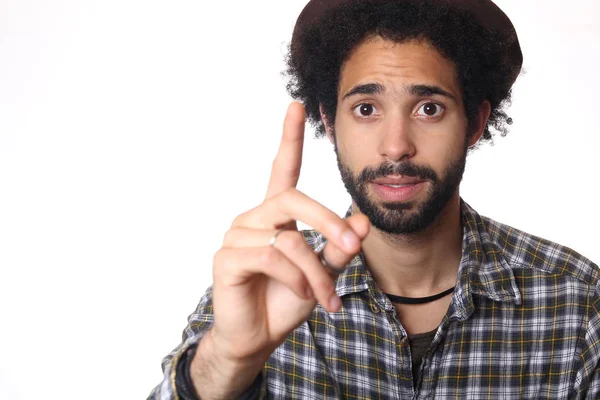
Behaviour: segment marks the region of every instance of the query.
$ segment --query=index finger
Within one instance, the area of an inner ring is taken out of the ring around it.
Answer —
[[[302,161],[302,155],[304,138],[305,110],[303,105],[297,102],[292,102],[288,108],[284,122],[283,133],[278,152],[273,162],[270,179],[266,195],[267,199],[292,187],[296,187],[299,178]]]

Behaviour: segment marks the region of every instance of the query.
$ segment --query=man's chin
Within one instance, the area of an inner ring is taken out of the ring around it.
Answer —
[[[422,196],[406,201],[383,201],[375,196],[372,193],[369,197],[369,203],[371,208],[376,209],[378,213],[392,213],[404,216],[410,214],[414,214],[418,213],[423,204],[427,202],[427,198],[423,199],[419,198]]]
[[[419,205],[414,202],[397,202],[387,203],[377,205],[372,203],[367,207],[359,207],[364,214],[368,217],[372,225],[379,230],[392,234],[406,234],[415,233],[425,228],[423,217],[420,213]]]
[[[416,211],[418,208],[417,202],[413,201],[407,202],[385,202],[378,206],[379,212],[392,212],[401,213],[404,215],[412,211]]]
[[[391,235],[409,235],[418,233],[425,230],[427,226],[417,219],[410,219],[399,218],[395,219],[376,220],[373,226],[379,231],[387,233]]]

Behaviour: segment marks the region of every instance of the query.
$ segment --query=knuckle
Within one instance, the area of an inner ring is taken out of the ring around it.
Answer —
[[[223,249],[218,249],[220,250],[216,251],[213,257],[213,265],[220,265],[223,255]]]
[[[287,247],[292,251],[296,252],[301,250],[305,250],[307,246],[303,236],[300,232],[294,231],[296,232],[291,232],[287,234],[286,243]]]
[[[222,271],[224,267],[225,263],[225,255],[223,249],[220,249],[214,254],[213,259],[213,275],[219,275]]]
[[[280,261],[281,259],[279,251],[270,246],[263,251],[262,251],[259,258],[259,262],[262,266],[267,268],[271,267]]]
[[[314,286],[317,292],[329,294],[329,293],[333,292],[334,289],[333,284],[330,278],[322,278],[324,279],[320,279],[315,282]]]
[[[295,288],[297,288],[302,294],[304,291],[304,289],[307,285],[306,281],[301,273],[298,271],[299,272],[294,274],[295,276],[291,278],[291,285]]]
[[[223,245],[224,247],[228,247],[231,243],[233,240],[233,236],[235,236],[235,232],[236,228],[231,228],[224,234],[223,239]]]
[[[257,218],[260,214],[261,210],[261,207],[264,207],[264,202],[251,209],[244,212],[236,217],[232,222],[231,227],[246,228],[251,227],[256,224]]]
[[[285,171],[286,175],[293,180],[297,180],[299,178],[300,174],[300,168],[299,168],[296,166],[287,166],[286,170]]]
[[[256,213],[262,205],[262,204],[259,205],[253,208],[242,213],[235,218],[232,224],[232,227],[245,227],[252,222],[253,218],[254,217]]]
[[[243,225],[243,222],[246,217],[246,213],[244,213],[239,215],[233,220],[233,221],[231,226],[234,227]]]
[[[331,212],[327,212],[326,221],[326,223],[330,225],[337,234],[337,232],[341,233],[345,230],[349,229],[349,225],[346,220]]]

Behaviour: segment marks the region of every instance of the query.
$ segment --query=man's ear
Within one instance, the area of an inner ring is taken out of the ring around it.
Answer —
[[[333,145],[335,139],[334,139],[332,126],[329,122],[326,115],[325,114],[324,109],[322,104],[319,104],[320,116],[328,138]]]
[[[472,148],[478,143],[482,136],[484,132],[487,125],[488,120],[491,114],[491,105],[489,101],[485,100],[479,107],[476,119],[472,128],[468,142],[468,147]]]

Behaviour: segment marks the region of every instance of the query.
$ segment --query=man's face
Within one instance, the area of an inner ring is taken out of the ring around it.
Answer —
[[[365,42],[356,48],[341,70],[335,125],[327,130],[334,143],[342,179],[354,202],[377,229],[394,234],[405,234],[421,231],[436,219],[450,199],[458,195],[458,189],[465,167],[467,148],[471,143],[467,137],[467,121],[454,65],[427,43],[414,41],[396,44],[377,37]]]

